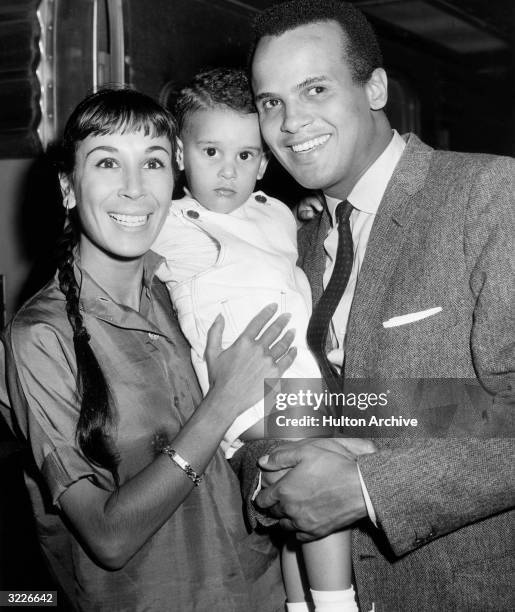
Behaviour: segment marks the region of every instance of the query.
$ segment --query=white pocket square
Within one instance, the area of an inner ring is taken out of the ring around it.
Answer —
[[[404,315],[393,317],[382,324],[384,328],[390,328],[399,326],[407,324],[421,320],[434,315],[442,311],[442,307],[440,306],[417,312],[409,313]]]

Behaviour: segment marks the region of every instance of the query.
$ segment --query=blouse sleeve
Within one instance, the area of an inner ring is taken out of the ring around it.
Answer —
[[[59,497],[72,484],[82,478],[87,478],[101,488],[114,491],[114,483],[110,472],[90,463],[78,447],[75,433],[80,411],[80,400],[77,392],[75,355],[70,338],[66,338],[48,323],[27,324],[16,320],[7,331],[5,343],[6,354],[7,380],[13,416],[17,428],[29,443],[36,465],[41,472],[49,488],[53,503],[59,507]]]

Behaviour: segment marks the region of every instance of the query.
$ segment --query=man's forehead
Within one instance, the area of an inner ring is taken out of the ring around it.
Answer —
[[[344,66],[348,66],[343,48],[342,32],[339,25],[335,22],[318,22],[293,29],[276,36],[265,36],[259,42],[254,55],[252,65],[252,83],[255,94],[259,94],[263,88],[283,88],[288,82],[288,88],[298,88],[310,83],[331,78],[331,73],[338,72]]]

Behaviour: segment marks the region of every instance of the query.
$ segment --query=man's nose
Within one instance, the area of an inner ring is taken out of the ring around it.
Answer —
[[[308,111],[302,103],[288,103],[284,105],[284,111],[283,120],[281,126],[281,131],[291,133],[295,133],[300,129],[311,123],[311,117]]]

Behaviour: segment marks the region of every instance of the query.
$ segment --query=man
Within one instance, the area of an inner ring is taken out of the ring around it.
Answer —
[[[258,18],[252,61],[252,81],[264,139],[280,162],[301,185],[325,192],[325,209],[299,231],[300,261],[311,282],[315,309],[308,336],[329,387],[336,385],[342,368],[346,378],[459,378],[481,383],[493,398],[472,428],[473,436],[504,405],[513,385],[513,316],[509,288],[513,280],[512,253],[514,164],[512,159],[434,151],[412,134],[402,137],[392,131],[383,109],[387,100],[387,80],[376,39],[364,16],[349,4],[333,0],[296,0],[272,7]],[[513,559],[511,541],[514,499],[513,446],[511,438],[464,437],[399,441],[377,440],[377,452],[362,455],[340,452],[335,440],[299,442],[277,448],[259,462],[263,469],[286,475],[258,495],[256,504],[280,518],[284,527],[297,530],[299,539],[319,537],[354,524],[353,561],[360,607],[363,611],[512,610]],[[335,308],[333,276],[349,277]],[[344,216],[336,210],[341,201],[348,202]],[[339,252],[338,243],[347,244],[346,258]]]

